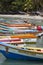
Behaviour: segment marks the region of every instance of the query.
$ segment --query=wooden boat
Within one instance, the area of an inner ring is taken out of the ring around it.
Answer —
[[[28,27],[33,25],[30,24],[12,24],[14,25],[9,25],[9,27]]]
[[[29,23],[28,25],[28,23],[22,24],[12,24],[4,23],[0,23],[1,25],[5,25],[9,27],[28,27],[33,26]]]
[[[30,60],[39,61],[43,61],[43,48],[36,48],[23,46],[22,47],[9,44],[1,42],[0,43],[0,53],[2,53],[6,58],[13,59],[17,59],[21,60],[19,59],[26,60]]]
[[[33,34],[21,34],[17,35],[12,35],[11,38],[37,38],[37,36]]]
[[[12,24],[4,22],[0,22],[0,25],[3,25],[9,27],[31,27],[32,28],[33,26],[34,30],[36,26],[38,30],[39,29],[43,30],[43,26],[38,25],[37,27],[35,24],[27,23],[19,24],[15,23],[17,24]]]
[[[31,30],[27,29],[24,30],[20,29],[22,30],[18,29],[14,28],[16,29],[10,29],[12,30],[14,34],[27,34],[25,33],[31,34],[29,33],[34,34],[42,33],[42,31],[35,30],[29,29]]]
[[[28,24],[29,23],[21,24],[14,24],[4,23],[0,23],[0,27],[1,26],[5,28],[16,28],[21,29],[19,28],[26,29],[24,28],[29,29],[40,30],[38,31],[43,30],[43,26],[38,25],[38,26],[35,25],[30,23]]]
[[[33,30],[28,30],[30,29],[22,30],[21,28],[21,30],[17,28],[11,29],[13,28],[7,28],[9,29],[4,28],[0,28],[0,33],[8,33],[8,32],[12,34],[22,34],[26,33],[30,33],[34,34],[32,33],[37,34],[42,32],[43,31]]]
[[[35,27],[33,26],[33,28],[30,26],[30,28],[32,28],[32,29],[28,29],[29,27],[27,27],[27,24],[23,24],[23,27],[21,26],[22,24],[14,24],[17,25],[17,27],[9,27],[9,24],[7,24],[5,23],[5,26],[3,25],[4,23],[1,23],[0,27],[1,26],[1,28],[0,28],[1,30],[0,30],[0,33],[4,33],[4,35],[7,34],[9,35],[9,34],[24,34],[24,33],[29,33],[29,34],[32,33],[32,34],[38,34],[38,33],[42,33],[43,32],[43,30],[40,30],[40,25],[38,29],[33,29]],[[24,27],[24,25],[26,25],[26,27]],[[20,25],[21,27],[18,26]],[[29,24],[30,25],[30,24]],[[7,26],[8,25],[8,26]],[[3,34],[2,34],[3,35]]]
[[[25,44],[23,43],[29,44],[33,44],[37,42],[37,38],[13,38],[10,36],[0,36],[0,42],[9,43],[11,43],[16,44],[14,43],[18,44],[16,43],[21,44]]]

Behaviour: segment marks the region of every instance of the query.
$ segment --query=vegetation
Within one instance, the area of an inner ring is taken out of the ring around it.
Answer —
[[[30,11],[38,11],[43,10],[43,0],[0,0],[0,13],[11,13],[21,11],[27,12]]]

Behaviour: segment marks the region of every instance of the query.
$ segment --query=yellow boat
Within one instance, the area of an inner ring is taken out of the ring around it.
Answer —
[[[37,36],[33,34],[21,34],[17,35],[12,35],[11,38],[37,38]]]
[[[17,34],[15,35],[11,35],[7,37],[16,38],[38,38],[36,35],[32,34]],[[7,36],[1,36],[0,37],[4,38],[3,37],[7,38],[5,37]]]

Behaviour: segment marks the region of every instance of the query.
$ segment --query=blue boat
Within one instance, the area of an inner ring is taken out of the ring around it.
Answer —
[[[40,60],[43,61],[43,48],[33,48],[29,47],[31,48],[21,47],[21,48],[14,45],[8,44],[1,42],[0,43],[0,53],[2,53],[6,58],[11,59],[15,59],[19,60],[17,59],[21,60],[19,59],[24,60],[36,60],[34,61],[38,60],[36,61]],[[34,50],[35,50],[35,51],[34,52]]]

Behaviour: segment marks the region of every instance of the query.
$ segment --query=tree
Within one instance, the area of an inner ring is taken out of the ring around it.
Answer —
[[[8,12],[12,11],[10,12],[19,11],[26,11],[24,12],[33,11],[38,11],[36,10],[40,11],[38,10],[43,10],[43,0],[0,0],[0,12],[5,13],[3,12]]]
[[[24,9],[24,11],[28,11],[33,9],[33,1],[31,0],[25,0]]]

